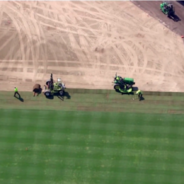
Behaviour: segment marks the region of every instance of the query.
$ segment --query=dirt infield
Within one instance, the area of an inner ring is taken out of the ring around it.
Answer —
[[[20,90],[27,91],[32,91],[32,86],[36,83],[40,83],[42,86],[49,77],[51,72],[54,74],[54,78],[60,77],[66,83],[66,87],[71,88],[111,89],[112,78],[116,72],[124,77],[134,77],[137,86],[143,90],[154,91],[178,91],[182,92],[184,89],[183,79],[184,75],[184,47],[182,39],[176,34],[172,32],[157,20],[154,19],[131,2],[0,2],[0,68],[0,90],[12,90],[16,85]]]

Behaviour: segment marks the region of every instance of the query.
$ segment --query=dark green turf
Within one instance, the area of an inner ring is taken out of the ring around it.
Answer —
[[[162,95],[145,94],[145,100],[140,102],[133,96],[124,96],[108,91],[81,91],[79,90],[75,92],[70,90],[71,99],[65,99],[62,101],[56,98],[53,100],[47,100],[42,96],[33,98],[31,93],[21,93],[24,103],[18,100],[13,98],[11,93],[1,92],[0,101],[0,183],[5,184],[135,184],[182,184],[184,180],[184,123],[183,104],[184,100],[183,95],[169,94]]]

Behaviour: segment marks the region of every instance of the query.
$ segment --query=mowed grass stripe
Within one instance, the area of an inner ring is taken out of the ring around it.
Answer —
[[[91,184],[96,183],[144,183],[180,183],[184,180],[183,171],[183,153],[184,149],[183,138],[184,129],[183,120],[183,115],[125,113],[65,112],[48,110],[0,110],[0,115],[1,119],[0,126],[0,133],[1,137],[0,148],[0,160],[1,174],[0,178],[3,183],[29,183],[30,180],[34,183],[87,183]]]
[[[96,104],[88,103],[73,103],[61,104],[57,105],[53,103],[54,104],[49,104],[49,106],[45,106],[44,104],[37,104],[37,102],[33,105],[31,105],[29,103],[19,104],[13,104],[12,103],[11,108],[19,109],[36,109],[38,110],[41,108],[53,110],[55,109],[58,110],[78,110],[82,109],[83,111],[86,109],[91,109],[94,111],[104,111],[107,109],[109,109],[109,111],[117,112],[122,111],[120,112],[126,111],[128,112],[134,110],[132,111],[137,112],[139,111],[144,113],[145,112],[154,110],[156,112],[167,112],[167,111],[172,113],[172,110],[177,110],[181,113],[184,113],[183,106],[184,108],[184,105],[180,104],[182,105],[174,104],[175,105],[162,104],[155,104],[150,102],[149,104],[131,103],[127,104],[127,106],[125,102],[120,103],[122,104],[116,103],[113,104],[109,103],[100,103]],[[1,110],[3,108],[10,108],[10,106],[9,104],[1,106]],[[30,108],[29,108],[29,104],[30,106]]]
[[[166,99],[162,96],[145,96],[145,100],[141,102],[138,101],[137,96],[127,95],[121,95],[117,93],[108,91],[105,93],[97,93],[91,94],[75,93],[71,94],[71,99],[67,99],[65,98],[63,102],[56,97],[55,96],[54,100],[48,100],[42,95],[38,97],[32,97],[32,93],[22,92],[21,94],[24,99],[24,102],[21,102],[13,97],[11,92],[6,92],[8,93],[1,92],[0,100],[3,102],[0,104],[0,109],[8,109],[12,108],[17,109],[35,109],[39,110],[40,109],[51,110],[74,111],[90,111],[113,112],[128,112],[151,113],[159,113],[180,114],[184,114],[183,106],[184,106],[183,96],[170,96]],[[173,100],[176,97],[181,100]]]

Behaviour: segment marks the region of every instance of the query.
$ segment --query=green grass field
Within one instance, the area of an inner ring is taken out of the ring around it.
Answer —
[[[0,183],[5,184],[135,184],[183,184],[184,178],[184,95],[180,93],[144,93],[145,100],[140,102],[137,100],[136,96],[118,94],[113,91],[103,90],[68,90],[71,97],[70,99],[65,98],[63,102],[56,97],[52,100],[46,99],[42,96],[36,97],[32,97],[31,93],[21,93],[24,102],[14,99],[11,92],[0,92]]]

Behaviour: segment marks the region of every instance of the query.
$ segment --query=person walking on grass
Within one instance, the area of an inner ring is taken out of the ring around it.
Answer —
[[[20,93],[19,95],[18,88],[16,86],[14,89],[14,96],[15,98],[17,94],[18,96],[19,99],[20,97]]]
[[[141,101],[143,97],[142,91],[140,90],[139,90],[135,93],[138,95],[139,101]]]

